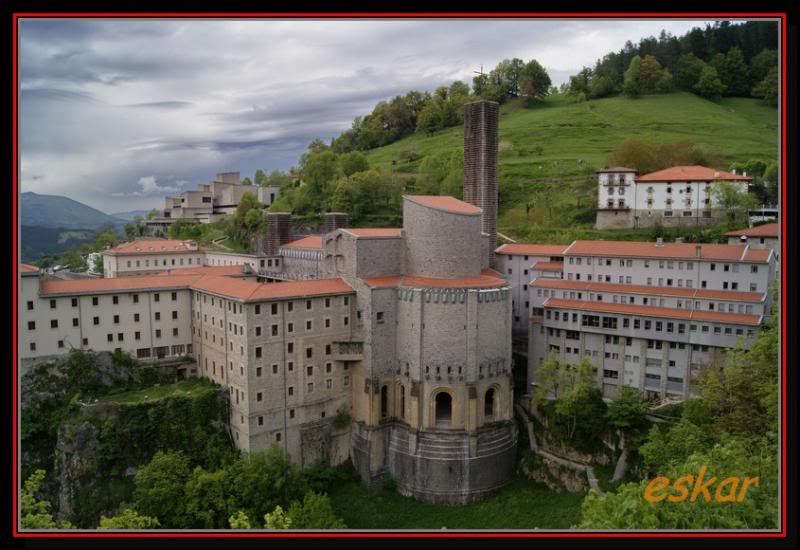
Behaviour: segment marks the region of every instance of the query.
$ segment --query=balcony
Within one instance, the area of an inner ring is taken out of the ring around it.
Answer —
[[[334,360],[339,361],[359,361],[363,359],[363,342],[333,342],[333,352]]]

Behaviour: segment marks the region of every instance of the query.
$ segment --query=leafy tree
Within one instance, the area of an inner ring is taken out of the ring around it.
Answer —
[[[45,500],[39,500],[36,496],[46,475],[44,470],[38,469],[24,482],[20,505],[21,529],[70,529],[75,528],[68,522],[59,522],[55,521],[49,511],[51,503]]]
[[[192,527],[206,529],[221,529],[227,526],[231,511],[236,499],[230,490],[230,481],[227,469],[222,469],[212,472],[208,472],[198,466],[187,481],[185,487],[185,504],[188,524]]]
[[[772,71],[778,67],[778,55],[777,50],[771,49],[764,49],[750,60],[750,75],[753,83],[757,83],[761,81]]]
[[[183,528],[186,524],[186,514],[185,485],[192,473],[188,459],[181,451],[170,451],[166,452],[158,450],[149,463],[139,469],[135,477],[134,499],[136,508],[139,512],[157,519],[163,526],[171,528]]]
[[[720,53],[715,55],[712,59],[711,63],[717,71],[722,84],[726,87],[725,94],[733,96],[746,96],[750,95],[751,86],[750,84],[749,69],[745,61],[743,54],[738,47],[731,48],[725,55]]]
[[[272,513],[269,513],[264,516],[265,527],[268,529],[289,529],[292,525],[292,520],[279,504]]]
[[[72,271],[83,270],[87,268],[86,262],[80,254],[78,250],[75,246],[70,246],[63,256],[64,261],[66,266]]]
[[[596,99],[606,97],[616,93],[616,88],[612,80],[605,76],[601,75],[593,78],[591,83],[590,98]]]
[[[755,97],[761,98],[766,105],[777,106],[778,102],[779,75],[777,67],[773,67],[761,81],[752,88],[752,95]]]
[[[369,162],[364,154],[358,151],[355,151],[343,154],[339,156],[340,167],[345,176],[349,176],[355,173],[365,171],[369,169]]]
[[[302,502],[298,501],[293,502],[289,508],[287,515],[282,520],[294,529],[345,529],[346,525],[342,519],[335,515],[330,500],[327,495],[315,493],[310,491],[305,494]],[[273,514],[273,521],[277,523],[277,517]]]
[[[229,516],[229,524],[231,529],[252,529],[251,524],[248,517],[246,513],[240,510],[236,514]]]
[[[764,172],[763,178],[766,185],[767,192],[772,204],[777,204],[779,196],[779,170],[777,162],[773,161],[766,168]]]
[[[588,96],[590,93],[590,88],[592,81],[593,74],[590,68],[585,67],[577,74],[570,77],[569,90],[570,94],[578,94],[582,93]]]
[[[149,220],[154,218],[160,216],[160,211],[154,208],[155,209],[150,210],[147,215],[146,218]]]
[[[614,427],[624,432],[629,432],[640,429],[646,424],[645,417],[648,409],[648,405],[646,401],[642,399],[641,393],[635,388],[628,386],[622,386],[617,395],[608,407],[607,416],[610,424]]]
[[[95,244],[98,250],[103,250],[107,248],[111,248],[117,246],[119,243],[119,238],[113,230],[108,229],[101,232],[96,238]]]
[[[710,65],[706,65],[703,69],[698,80],[693,88],[700,96],[708,98],[716,98],[722,95],[725,91],[726,87],[720,79],[716,69]]]
[[[148,529],[156,529],[160,527],[159,521],[155,518],[147,516],[141,515],[129,508],[125,508],[116,515],[110,518],[105,516],[101,516],[100,523],[98,527],[99,530],[120,530],[135,529],[139,530]]]
[[[242,186],[243,185],[252,186],[253,184],[252,180],[248,177],[244,177],[241,181]]]
[[[640,96],[644,91],[642,87],[642,81],[640,76],[642,59],[637,55],[631,59],[628,69],[624,72],[623,91],[627,96],[634,98]]]
[[[699,80],[704,67],[706,64],[692,53],[687,53],[680,56],[676,62],[675,71],[675,85],[681,89],[692,91]]]
[[[751,208],[755,206],[755,198],[738,184],[731,182],[724,181],[715,184],[712,188],[712,196],[716,205],[725,211],[728,219],[729,226],[735,225],[737,218]]]
[[[533,59],[520,68],[518,79],[518,94],[527,98],[529,102],[542,99],[549,93],[549,89],[551,85],[551,80],[548,74],[538,61]]]
[[[254,176],[254,184],[258,186],[265,186],[267,179],[265,172],[261,169],[257,169]]]
[[[638,86],[642,93],[654,93],[662,76],[663,70],[661,65],[653,55],[645,55],[641,60],[639,67],[639,72],[638,76],[639,82]]]
[[[671,73],[665,68],[661,73],[655,87],[655,91],[659,93],[669,93],[673,91],[673,78]]]
[[[469,96],[470,92],[470,89],[468,84],[462,81],[454,81],[451,85],[448,92],[448,97],[452,98],[460,96],[465,97]]]

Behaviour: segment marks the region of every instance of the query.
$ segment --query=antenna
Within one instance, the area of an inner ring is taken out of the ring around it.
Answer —
[[[481,63],[480,67],[480,71],[473,71],[475,74],[484,75],[486,74],[483,71],[483,67]]]

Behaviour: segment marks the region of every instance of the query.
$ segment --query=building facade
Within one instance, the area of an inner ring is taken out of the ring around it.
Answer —
[[[772,309],[772,286],[775,276],[775,257],[771,250],[754,248],[744,245],[585,241],[574,241],[564,252],[563,272],[560,278],[537,277],[530,282],[529,385],[535,382],[537,368],[552,354],[561,361],[576,363],[586,357],[596,368],[598,384],[606,397],[613,397],[621,385],[640,388],[650,399],[685,398],[692,394],[692,382],[704,366],[714,362],[740,341],[752,338]]]
[[[671,226],[716,224],[724,214],[713,191],[714,185],[721,182],[729,182],[737,185],[745,192],[753,178],[702,166],[677,166],[639,176],[636,170],[623,167],[617,167],[598,171],[598,198],[596,229],[646,227],[658,225]]]

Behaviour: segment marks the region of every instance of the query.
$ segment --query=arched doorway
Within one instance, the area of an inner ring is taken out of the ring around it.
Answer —
[[[491,388],[486,391],[484,401],[484,416],[486,421],[490,421],[494,419],[495,399],[495,392],[494,388]]]
[[[388,417],[388,386],[384,385],[381,389],[381,419]]]
[[[444,391],[437,393],[435,400],[435,422],[437,427],[444,426],[449,426],[452,420],[452,398],[450,394]]]

